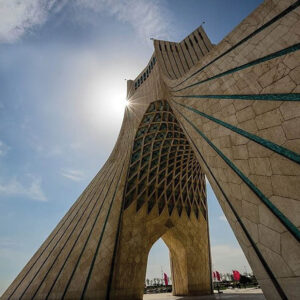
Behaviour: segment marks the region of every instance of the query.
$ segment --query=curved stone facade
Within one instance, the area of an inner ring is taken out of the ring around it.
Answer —
[[[300,295],[300,167],[300,1],[282,0],[267,0],[262,4],[217,45],[212,45],[201,26],[179,44],[154,40],[154,53],[148,65],[134,81],[128,81],[127,95],[129,102],[117,143],[107,162],[0,299],[142,299],[148,252],[155,241],[162,236],[170,251],[174,293],[179,296],[211,293],[211,275],[205,185],[205,173],[230,224],[262,288],[267,299],[299,299]]]

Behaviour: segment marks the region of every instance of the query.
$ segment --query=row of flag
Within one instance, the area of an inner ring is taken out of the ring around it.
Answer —
[[[235,281],[239,281],[241,276],[239,272],[240,271],[234,270],[232,271],[233,275],[233,280]],[[219,272],[218,271],[214,271],[213,274],[213,280],[216,281],[221,281],[221,276]]]
[[[234,270],[232,271],[233,275],[233,280],[235,281],[239,281],[241,276],[239,272],[240,271]],[[219,272],[217,271],[213,271],[213,280],[216,281],[221,281],[221,276]],[[168,286],[168,277],[166,273],[163,273],[164,280],[165,284],[165,286]]]

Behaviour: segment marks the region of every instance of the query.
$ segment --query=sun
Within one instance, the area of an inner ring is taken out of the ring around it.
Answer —
[[[85,92],[82,96],[83,101],[82,102],[84,107],[87,120],[95,126],[102,126],[106,124],[105,126],[118,126],[123,119],[125,110],[130,104],[126,96],[126,86],[122,84],[118,85],[110,80],[102,80],[98,79],[90,80],[89,84],[85,87]]]

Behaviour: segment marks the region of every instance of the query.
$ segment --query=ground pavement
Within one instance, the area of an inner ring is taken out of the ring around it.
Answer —
[[[226,290],[219,294],[215,290],[215,294],[206,296],[184,297],[186,296],[174,296],[173,297],[171,293],[159,294],[150,294],[144,295],[143,300],[199,300],[197,299],[202,300],[225,299],[234,299],[239,300],[237,299],[248,300],[265,300],[265,298],[263,294],[261,289],[251,288],[247,288],[245,289],[231,289]]]

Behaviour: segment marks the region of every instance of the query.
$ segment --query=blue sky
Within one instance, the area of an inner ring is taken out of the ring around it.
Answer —
[[[212,42],[216,44],[221,40],[253,10],[260,4],[261,0],[242,1],[238,0],[184,0],[125,0],[121,1],[97,0],[0,0],[0,295],[10,283],[59,221],[106,160],[116,140],[122,121],[126,90],[126,79],[133,79],[147,63],[153,51],[151,37],[179,41],[205,21],[204,27]],[[223,271],[229,271],[233,268],[241,268],[245,265],[249,268],[210,187],[208,185],[208,199],[210,219],[210,229],[214,268]],[[147,277],[159,277],[161,266],[169,272],[168,250],[159,240],[152,248],[149,260],[152,266],[148,271]]]

